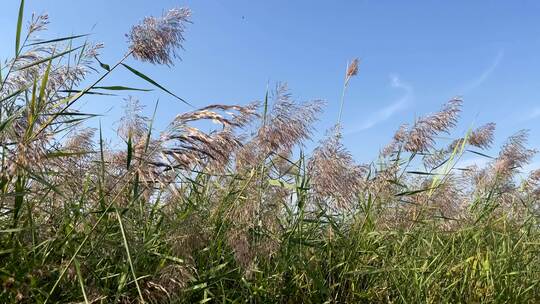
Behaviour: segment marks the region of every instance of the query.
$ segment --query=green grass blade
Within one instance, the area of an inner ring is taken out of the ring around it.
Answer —
[[[41,107],[44,103],[46,89],[48,82],[50,72],[52,64],[52,60],[50,60],[46,70],[42,79],[39,95],[38,100],[36,111],[40,111]]]
[[[16,33],[15,48],[15,52],[16,56],[18,56],[20,51],[20,44],[21,38],[22,26],[24,11],[24,0],[21,0],[18,16]]]
[[[83,34],[79,35],[75,35],[66,37],[59,38],[43,41],[28,44],[28,46],[32,46],[45,44],[58,42],[62,42],[62,41],[75,39],[87,36],[89,36],[89,34]]]
[[[94,89],[112,90],[115,91],[141,91],[146,92],[153,91],[150,89],[143,89],[130,87],[124,86],[95,86]]]
[[[120,229],[128,261],[134,281],[135,284],[140,298],[141,303],[145,303],[141,290],[138,283],[138,279],[136,275],[131,257],[130,251],[126,236],[121,217],[120,213],[116,209],[116,214]]]
[[[157,87],[169,94],[188,105],[192,106],[192,105],[183,99],[179,97],[159,84],[155,81],[142,73],[126,64],[122,63],[123,66],[131,72],[137,76]]]
[[[127,162],[126,166],[129,171],[131,163],[133,151],[132,142],[132,138],[131,134],[129,134],[127,144]]]
[[[81,273],[79,263],[77,259],[75,259],[74,262],[75,267],[77,276],[78,277],[78,281],[81,288],[81,292],[82,292],[84,298],[85,304],[88,304],[89,302],[86,293],[84,285],[84,280]]]

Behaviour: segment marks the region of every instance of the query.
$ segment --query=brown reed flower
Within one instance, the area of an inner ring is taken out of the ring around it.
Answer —
[[[527,178],[525,182],[525,190],[526,190],[528,194],[537,199],[540,198],[540,169],[536,169],[531,172]]]
[[[172,58],[179,58],[177,54],[177,49],[182,48],[182,44],[185,40],[184,35],[186,24],[190,22],[191,12],[188,8],[174,8],[165,13],[162,17],[158,18],[154,17],[146,17],[140,24],[133,26],[129,35],[127,36],[131,44],[129,48],[135,58],[142,61],[146,61],[155,64],[160,64],[173,65]]]
[[[535,169],[537,170],[533,170],[529,175],[528,179],[531,183],[538,184],[540,185],[540,169]]]
[[[535,149],[529,149],[525,146],[528,139],[528,130],[521,130],[509,137],[503,146],[498,156],[493,165],[496,174],[509,177],[517,169],[521,168],[528,163],[537,152]]]
[[[133,96],[129,96],[129,97],[123,100],[125,101],[124,108],[124,114],[121,118],[119,122],[119,126],[117,132],[123,139],[127,141],[130,136],[133,140],[137,141],[146,135],[148,131],[148,118],[142,115],[142,111],[144,107],[141,105],[139,100]]]
[[[495,128],[495,123],[488,123],[474,130],[469,134],[467,143],[475,147],[482,149],[488,149],[491,145],[493,141]],[[457,147],[463,145],[465,138],[460,138],[455,140],[448,146],[447,151],[452,152]]]
[[[331,203],[330,207],[347,208],[351,207],[354,203],[361,186],[362,181],[365,169],[355,164],[353,157],[341,142],[341,132],[338,124],[335,127],[329,130],[327,136],[314,151],[313,155],[308,163],[308,169],[310,173],[310,182],[316,198],[320,201]]]
[[[359,67],[359,62],[361,61],[357,58],[356,58],[352,60],[352,61],[348,66],[347,68],[345,84],[347,85],[351,78],[357,75]]]
[[[448,132],[451,127],[454,127],[457,122],[458,117],[461,110],[462,100],[455,98],[448,102],[443,106],[442,110],[434,114],[418,119],[409,131],[404,146],[404,150],[410,152],[425,152],[432,148],[434,144],[434,136],[441,132]]]
[[[7,77],[2,85],[2,90],[0,96],[7,95],[12,92],[22,89],[32,88],[35,78],[41,79],[47,68],[48,64],[47,58],[59,54],[57,50],[70,47],[59,43],[50,43],[52,44],[36,45],[31,47],[20,54],[8,64],[13,65],[12,72]],[[58,100],[62,98],[82,81],[91,71],[95,71],[93,66],[95,58],[101,48],[103,48],[103,44],[87,43],[82,53],[78,53],[73,61],[61,61],[51,67],[46,88],[46,96],[51,100]]]
[[[222,168],[228,164],[233,152],[239,148],[242,144],[240,138],[235,134],[234,129],[243,127],[257,116],[256,111],[258,104],[254,103],[247,106],[212,105],[198,110],[178,115],[171,124],[166,132],[162,134],[161,139],[166,147],[162,152],[166,159],[175,163],[181,168],[189,168],[195,165],[201,165],[205,164],[215,168]],[[204,120],[210,120],[215,123],[221,125],[221,130],[206,133],[196,128],[189,125],[189,123]],[[224,114],[219,113],[218,111],[225,112]]]
[[[408,124],[402,124],[395,133],[393,137],[391,142],[385,146],[381,152],[381,156],[385,157],[389,156],[396,152],[405,141],[406,141],[409,127]]]
[[[319,100],[301,104],[292,99],[287,87],[285,84],[280,84],[276,90],[274,97],[274,103],[270,112],[266,120],[266,124],[261,127],[257,135],[257,139],[260,145],[264,148],[266,153],[273,152],[277,153],[290,150],[296,145],[310,138],[312,131],[312,124],[318,119],[317,116],[321,111],[323,102]]]
[[[496,125],[495,123],[488,123],[472,131],[470,135],[468,140],[471,145],[482,149],[486,149],[490,147],[493,142],[494,134],[495,129]]]
[[[93,138],[95,134],[96,130],[95,128],[88,128],[88,127],[80,130],[76,130],[67,140],[64,145],[64,149],[67,151],[76,152],[87,152],[92,151],[94,142],[93,143]]]
[[[28,27],[28,34],[29,36],[33,34],[34,32],[46,30],[49,23],[49,18],[48,14],[45,14],[37,15],[33,13],[30,21]]]

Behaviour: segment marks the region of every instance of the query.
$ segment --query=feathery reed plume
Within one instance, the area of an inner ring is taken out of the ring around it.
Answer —
[[[315,150],[312,157],[308,163],[308,169],[310,173],[310,180],[316,199],[323,202],[328,199],[330,203],[335,205],[329,207],[349,208],[353,205],[360,189],[363,176],[366,170],[362,167],[355,164],[352,156],[343,145],[341,142],[341,133],[340,126],[336,125],[334,128],[330,129],[327,136]]]
[[[467,139],[467,144],[482,149],[488,149],[493,142],[496,123],[488,123],[472,131],[469,135]],[[465,140],[464,138],[460,138],[453,141],[447,148],[447,152],[451,152],[457,147],[463,144]]]
[[[8,63],[12,66],[12,72],[8,74],[1,85],[0,96],[9,95],[10,92],[14,92],[31,88],[36,77],[44,74],[48,65],[48,58],[56,54],[58,49],[66,47],[61,44],[47,44],[45,45],[37,45],[26,50]],[[96,70],[92,67],[94,58],[103,46],[103,44],[87,43],[83,51],[73,57],[73,62],[63,64],[59,63],[54,65],[49,72],[49,75],[45,90],[47,98],[52,101],[61,99],[70,92],[72,88],[80,83],[91,71]]]
[[[295,102],[288,91],[288,87],[284,84],[278,86],[275,93],[273,106],[268,116],[266,125],[261,128],[257,136],[259,142],[267,152],[279,152],[288,151],[301,142],[310,138],[312,131],[312,123],[317,120],[317,116],[321,111],[323,102],[319,100],[302,104]]]
[[[44,14],[36,15],[33,13],[30,21],[28,27],[28,36],[30,36],[34,33],[39,31],[43,31],[47,29],[47,25],[49,24],[49,19],[48,14]]]
[[[359,62],[360,62],[358,58],[354,58],[352,62],[347,65],[347,69],[345,75],[345,79],[340,102],[340,105],[338,117],[337,124],[341,124],[341,120],[344,102],[345,94],[348,87],[349,82],[351,78],[357,75],[359,67]]]
[[[177,54],[177,49],[181,48],[184,41],[184,32],[186,27],[186,23],[190,23],[191,11],[187,8],[174,8],[165,13],[162,17],[158,18],[154,17],[146,17],[140,24],[133,26],[129,35],[127,36],[131,44],[129,48],[135,58],[142,61],[146,61],[155,64],[173,65],[172,58],[179,58]]]
[[[461,110],[462,99],[454,98],[445,104],[439,112],[417,119],[412,128],[406,124],[401,125],[394,135],[392,141],[382,150],[381,155],[384,157],[390,156],[397,151],[402,149],[408,152],[418,153],[419,152],[426,152],[433,147],[435,141],[434,137],[441,132],[448,132],[450,128],[455,126]]]
[[[144,107],[140,103],[138,99],[132,96],[127,97],[129,98],[124,99],[124,114],[121,118],[119,122],[119,126],[117,132],[123,139],[127,141],[130,137],[137,141],[145,135],[148,131],[147,127],[148,123],[148,118],[142,115],[141,114]]]
[[[534,182],[535,183],[539,183],[540,185],[540,169],[536,169],[531,172],[528,178],[529,180]]]
[[[499,175],[509,177],[517,169],[521,168],[528,163],[536,153],[536,150],[526,148],[526,144],[528,139],[528,130],[521,130],[509,137],[503,146],[498,156],[493,165],[496,174]]]
[[[399,148],[400,149],[402,144],[406,141],[408,132],[409,126],[408,124],[402,124],[395,133],[392,138],[391,142],[384,147],[381,153],[382,156],[385,157],[389,156],[396,152]]]
[[[437,220],[437,224],[444,229],[455,227],[466,202],[466,195],[462,186],[464,177],[450,173],[444,177],[444,182],[440,183],[433,191],[423,191],[406,195],[400,199],[401,205],[398,212],[401,222],[405,219],[404,224],[411,225],[416,221],[429,220]],[[433,177],[424,178],[416,175],[415,178],[407,182],[407,185],[411,186],[415,189],[429,189],[433,183]]]
[[[359,67],[359,60],[358,58],[354,58],[351,63],[348,65],[345,80],[345,84],[348,85],[348,83],[352,77],[357,75]]]
[[[316,121],[324,103],[320,100],[303,103],[299,103],[294,100],[289,92],[286,84],[278,84],[276,89],[272,97],[272,104],[271,108],[266,116],[262,125],[253,136],[236,155],[236,165],[237,169],[248,168],[255,166],[272,154],[286,154],[290,151],[297,145],[310,138],[313,128],[312,124]]]
[[[185,169],[193,166],[206,164],[218,168],[222,168],[227,165],[233,152],[241,146],[241,142],[239,137],[234,132],[236,128],[242,128],[256,116],[257,102],[246,106],[210,105],[202,109],[178,115],[171,124],[166,132],[162,134],[161,139],[166,147],[162,152],[167,160]],[[210,120],[215,123],[221,125],[222,129],[208,133],[202,131],[189,125],[190,122],[204,120]],[[230,119],[216,111],[221,111],[230,116]]]
[[[536,199],[540,198],[540,169],[536,169],[531,172],[527,178],[525,182],[525,190],[532,196]]]
[[[493,142],[494,134],[495,129],[496,125],[495,123],[488,123],[472,131],[468,139],[470,144],[481,149],[486,149],[490,147]]]
[[[144,287],[145,298],[151,303],[163,303],[170,302],[171,298],[173,298],[175,294],[180,294],[184,288],[188,285],[189,281],[193,278],[192,269],[184,265],[169,265],[160,269],[158,273],[154,277],[156,278],[146,282]]]
[[[441,132],[447,132],[450,128],[455,126],[461,109],[462,101],[461,99],[453,99],[446,103],[442,110],[434,114],[418,119],[408,132],[406,140],[403,147],[405,151],[412,152],[425,152],[434,146],[434,136]]]
[[[372,199],[375,201],[380,201],[384,205],[382,207],[386,209],[390,213],[392,213],[391,209],[396,205],[396,194],[403,191],[402,183],[405,182],[401,180],[400,171],[401,169],[399,163],[395,162],[390,162],[392,163],[386,164],[382,167],[368,167],[369,170],[367,176],[369,178],[366,182],[366,191],[361,194],[363,199]]]
[[[481,184],[487,179],[487,175],[488,171],[484,169],[480,169],[479,165],[474,164],[473,165],[469,165],[462,169],[462,175],[471,186],[471,192],[478,189],[484,187],[480,187]]]
[[[495,128],[495,123],[488,123],[474,130],[472,130],[467,138],[467,143],[465,138],[460,138],[456,139],[447,147],[442,149],[438,149],[430,153],[423,158],[424,164],[429,168],[435,168],[441,165],[448,159],[449,155],[465,144],[468,144],[475,147],[482,149],[486,149],[490,147],[493,141],[493,137]]]
[[[89,127],[79,130],[75,131],[66,141],[63,148],[67,151],[74,152],[83,152],[92,151],[94,143],[93,140],[96,130],[95,128],[87,128]]]
[[[92,160],[95,160],[93,139],[96,129],[87,127],[83,128],[74,128],[67,139],[62,145],[60,149],[62,157],[52,157],[45,160],[47,169],[56,173],[49,177],[49,183],[58,185],[57,187],[65,195],[72,197],[79,195],[81,190],[81,180],[93,176],[93,168],[95,164]]]

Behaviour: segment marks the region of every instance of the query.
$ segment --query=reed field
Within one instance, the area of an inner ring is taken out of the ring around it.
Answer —
[[[501,147],[493,147],[496,123],[477,124],[453,139],[464,100],[456,98],[442,104],[439,111],[414,118],[400,127],[372,163],[358,164],[343,144],[341,113],[347,107],[346,92],[359,72],[359,59],[351,60],[344,76],[342,103],[298,102],[284,83],[270,87],[261,100],[239,104],[213,104],[196,110],[175,88],[165,88],[159,75],[144,74],[136,61],[173,67],[183,51],[185,33],[193,25],[189,8],[175,8],[126,28],[128,43],[116,62],[105,62],[99,57],[105,46],[91,42],[100,38],[86,35],[66,36],[44,41],[34,38],[49,25],[48,15],[35,15],[21,2],[17,24],[13,24],[15,41],[3,41],[3,47],[14,44],[13,57],[0,61],[0,303],[536,303],[540,302],[540,170],[524,172],[537,151],[527,144],[528,130],[517,130]],[[185,105],[186,112],[180,113],[162,131],[154,126],[156,116],[144,117],[142,107],[155,108],[129,95],[140,88],[107,84],[108,77],[119,69]],[[101,128],[89,128],[88,121],[98,119],[95,114],[78,111],[80,101],[115,93],[124,105],[124,114],[117,123],[117,139],[106,138]],[[323,138],[314,138],[314,124],[327,107],[339,108],[340,117]],[[461,161],[467,154],[487,158],[486,166],[462,166]],[[319,145],[308,151],[305,143],[313,139]]]

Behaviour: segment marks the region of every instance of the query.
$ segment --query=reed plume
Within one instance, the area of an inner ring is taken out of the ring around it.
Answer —
[[[178,58],[177,49],[182,48],[185,39],[184,35],[186,24],[190,22],[191,12],[188,8],[175,8],[168,11],[159,18],[153,17],[147,17],[139,24],[132,27],[131,31],[127,36],[130,43],[130,50],[136,59],[149,62],[153,64],[158,64],[173,65],[173,58]]]
[[[124,113],[119,122],[119,125],[117,131],[118,135],[126,141],[131,138],[136,142],[145,136],[148,132],[148,127],[149,119],[141,114],[144,107],[141,104],[139,100],[131,96],[130,96],[125,100],[124,107]]]
[[[317,115],[321,112],[323,101],[317,100],[306,103],[297,103],[290,94],[286,85],[279,85],[275,93],[273,107],[266,120],[268,122],[260,129],[258,135],[259,141],[267,152],[274,151],[274,152],[287,151],[291,150],[294,146],[310,138],[313,128],[312,124],[318,119]]]
[[[224,168],[229,162],[234,152],[242,146],[241,139],[235,132],[236,129],[244,127],[248,123],[257,116],[256,110],[259,104],[254,103],[246,106],[211,105],[198,110],[178,115],[169,126],[167,131],[161,135],[161,140],[164,144],[164,148],[161,153],[166,159],[165,163],[169,163],[171,168],[177,167],[187,169],[191,168],[195,165],[208,165],[217,168]],[[190,126],[189,122],[209,120],[216,124],[220,125],[221,129],[206,133],[197,128]],[[225,112],[221,115],[219,111]]]
[[[36,32],[43,31],[47,30],[47,27],[50,23],[48,14],[42,14],[36,15],[34,12],[31,17],[31,19],[28,25],[28,34],[27,34],[30,38]]]
[[[528,140],[528,130],[521,130],[508,138],[501,150],[498,157],[494,162],[493,167],[496,174],[507,177],[511,176],[514,172],[530,162],[532,158],[537,152],[536,150],[527,148],[526,144]]]
[[[326,138],[322,140],[314,152],[308,163],[308,169],[310,173],[310,183],[317,199],[324,203],[329,203],[331,208],[350,208],[354,206],[358,194],[361,189],[362,182],[366,169],[355,164],[352,156],[343,145],[341,142],[342,137],[340,127],[341,126],[337,125],[329,130]]]
[[[347,66],[343,88],[340,103],[339,113],[338,115],[337,124],[340,124],[341,122],[342,113],[344,104],[345,94],[351,79],[358,74],[359,66],[359,62],[360,62],[358,58],[354,58]]]
[[[467,138],[467,144],[484,150],[490,148],[493,142],[494,138],[494,133],[496,125],[495,123],[488,123],[473,130],[472,130]],[[465,140],[464,138],[460,138],[455,140],[450,144],[446,150],[450,152],[454,151],[455,149],[463,144]]]
[[[447,132],[450,128],[455,126],[460,110],[462,103],[462,99],[452,99],[444,106],[442,110],[434,114],[418,119],[408,132],[406,140],[403,146],[404,150],[410,152],[425,152],[433,147],[435,141],[434,136],[441,132]]]

